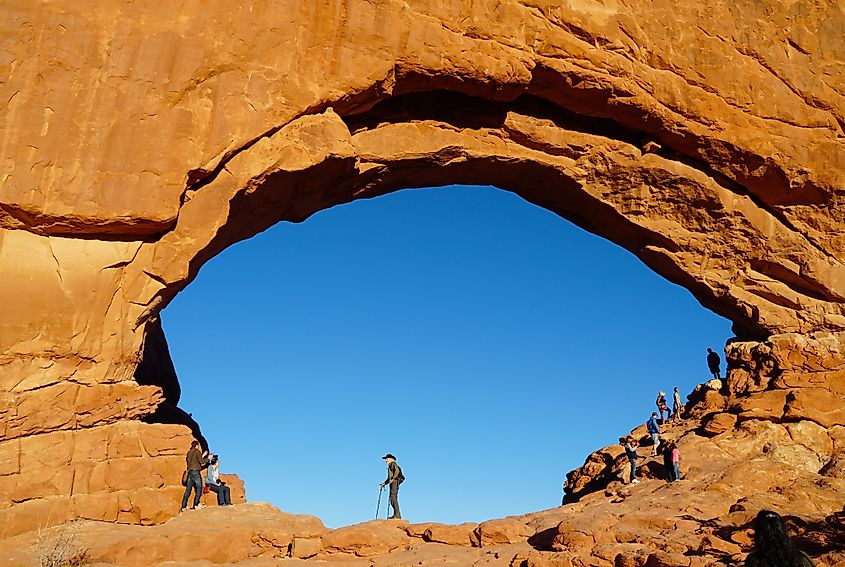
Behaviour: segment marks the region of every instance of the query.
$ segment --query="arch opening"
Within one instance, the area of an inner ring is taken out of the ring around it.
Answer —
[[[475,521],[549,507],[559,502],[564,474],[579,465],[583,456],[650,412],[656,389],[679,385],[684,392],[702,379],[703,335],[718,343],[727,338],[727,323],[699,308],[684,291],[661,281],[622,250],[507,192],[489,188],[445,188],[399,192],[375,200],[327,210],[301,224],[282,223],[209,264],[191,288],[203,288],[195,299],[184,294],[162,315],[187,396],[183,406],[196,416],[213,447],[246,480],[251,499],[268,500],[288,511],[316,514],[333,526],[368,520],[371,489],[382,472],[378,456],[391,449],[415,479],[405,487],[404,501],[411,519],[452,522]],[[706,322],[701,335],[692,332],[689,342],[675,341],[676,326],[690,323],[689,314]],[[616,312],[626,304],[643,319],[662,305],[666,318],[643,325]],[[270,449],[271,470],[262,470],[247,445]],[[531,487],[521,476],[532,451],[539,456]],[[401,433],[385,432],[386,410],[396,413]],[[391,374],[403,383],[393,401],[385,389]],[[311,479],[323,489],[306,497],[296,490]],[[632,283],[627,290],[614,271],[620,264]],[[674,361],[686,357],[690,372],[679,371]],[[465,470],[475,481],[455,478],[455,470]],[[448,349],[450,344],[467,345],[464,355]],[[643,336],[658,332],[650,348]],[[341,479],[325,472],[343,470]],[[213,301],[210,318],[202,312]],[[214,401],[225,391],[225,405]],[[577,280],[575,291],[563,288]],[[575,300],[568,293],[588,294]]]

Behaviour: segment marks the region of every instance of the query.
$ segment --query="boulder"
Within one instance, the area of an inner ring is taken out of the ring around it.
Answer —
[[[475,531],[479,526],[470,522],[455,526],[434,524],[427,528],[422,535],[425,541],[444,544],[469,546],[478,545],[478,540]]]
[[[410,546],[410,538],[405,530],[407,523],[393,520],[375,520],[361,524],[339,528],[322,536],[322,550],[320,555],[340,554],[361,557],[369,557],[386,554],[398,550],[407,550]]]
[[[702,431],[705,435],[714,436],[723,433],[732,429],[737,421],[737,416],[729,413],[719,413],[711,416],[705,420]]]
[[[483,547],[494,545],[513,544],[527,541],[530,536],[534,535],[534,530],[518,519],[508,518],[498,520],[492,520],[479,524],[475,531],[476,536],[475,540]]]

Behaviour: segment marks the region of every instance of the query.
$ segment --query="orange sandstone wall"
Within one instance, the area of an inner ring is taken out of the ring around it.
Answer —
[[[510,190],[624,247],[661,275],[689,289],[703,305],[733,320],[742,339],[768,338],[797,351],[813,332],[838,345],[845,326],[845,206],[845,67],[845,17],[836,1],[690,5],[679,0],[554,2],[539,0],[431,1],[283,1],[264,6],[182,1],[162,11],[160,2],[7,2],[0,7],[0,100],[0,319],[0,523],[8,533],[71,515],[127,522],[157,522],[176,513],[180,459],[197,425],[176,408],[179,391],[157,315],[215,253],[282,220],[298,221],[335,204],[409,187],[469,183],[492,184]],[[800,387],[808,392],[768,394],[791,411],[821,412],[825,402],[803,379],[838,393],[839,370],[822,366],[812,379],[796,373],[761,382],[763,390]]]

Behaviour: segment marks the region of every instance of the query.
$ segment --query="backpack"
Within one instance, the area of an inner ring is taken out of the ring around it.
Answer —
[[[396,479],[398,484],[400,485],[404,482],[405,478],[405,477],[400,466],[396,465],[398,470],[398,474]]]

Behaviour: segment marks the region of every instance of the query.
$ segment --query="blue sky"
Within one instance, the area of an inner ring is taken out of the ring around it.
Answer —
[[[730,334],[730,322],[702,308],[689,292],[657,276],[631,254],[510,193],[490,187],[455,187],[407,190],[322,211],[301,224],[281,223],[251,239],[231,247],[205,265],[196,280],[163,311],[162,319],[183,391],[181,406],[198,420],[224,472],[236,473],[246,481],[248,500],[270,502],[285,511],[317,515],[331,528],[372,519],[385,469],[381,458],[387,451],[396,454],[407,478],[400,491],[400,508],[408,520],[461,523],[544,509],[559,505],[566,472],[582,464],[589,452],[611,443],[650,416],[657,391],[679,386],[684,395],[707,378],[706,347],[721,350]]]

